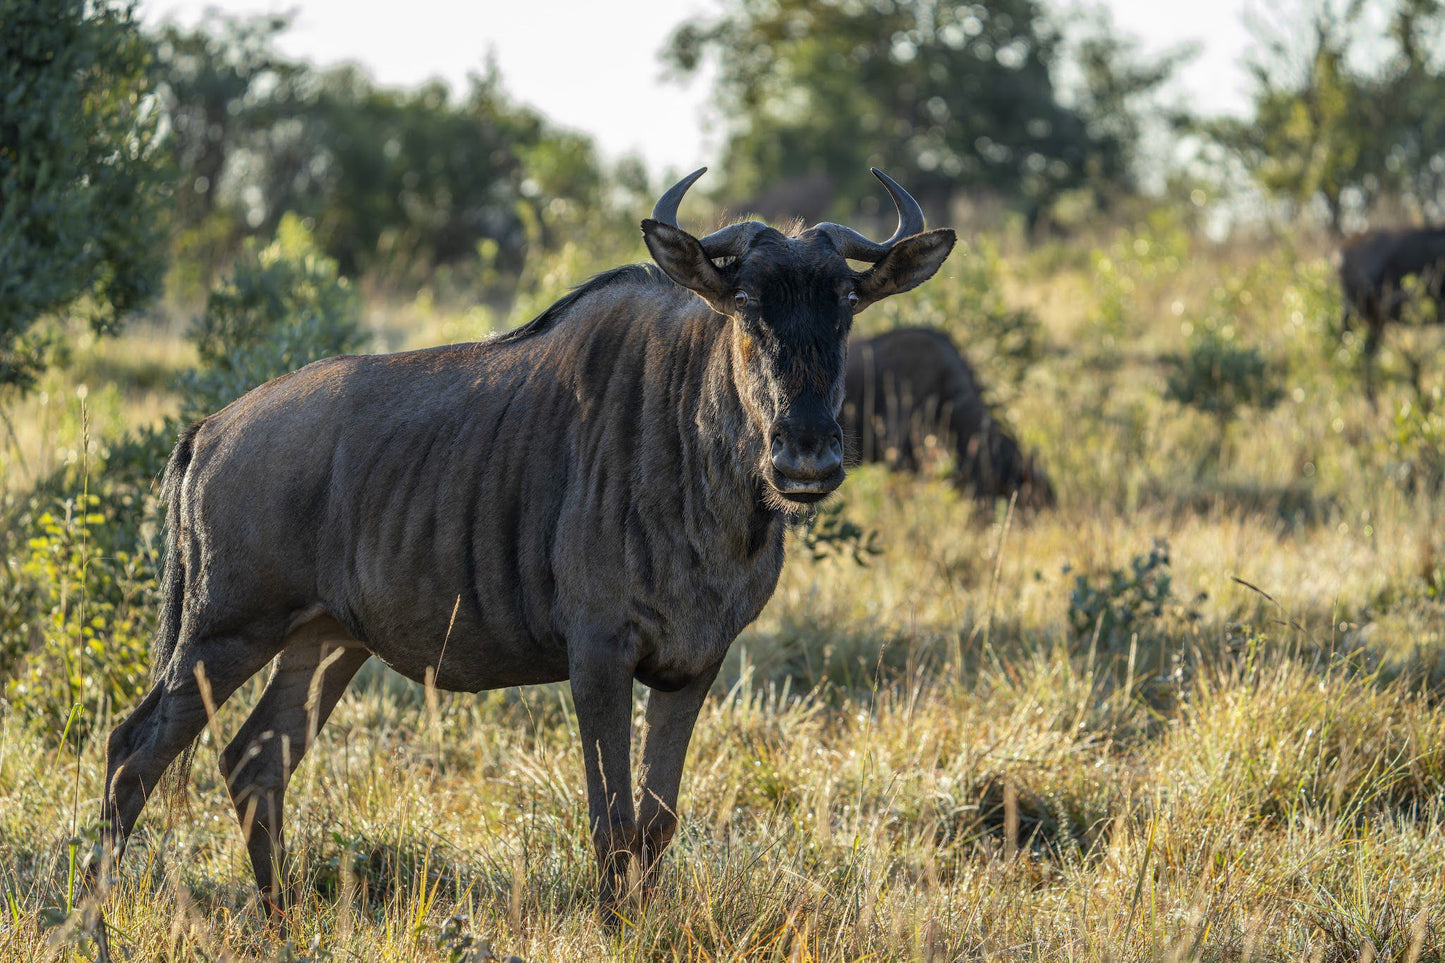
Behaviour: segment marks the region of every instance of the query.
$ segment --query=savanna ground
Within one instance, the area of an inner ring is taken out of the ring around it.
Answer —
[[[1279,239],[1217,247],[1163,221],[1087,244],[979,244],[956,254],[935,282],[860,317],[863,331],[910,322],[948,326],[980,365],[1009,421],[1040,454],[1061,495],[1058,510],[1031,515],[973,503],[943,481],[859,468],[843,487],[843,517],[880,535],[881,555],[811,559],[798,538],[773,602],[741,638],[699,722],[684,783],[681,828],[656,898],[618,934],[598,925],[578,740],[565,686],[457,696],[426,692],[370,666],[340,707],[290,790],[289,840],[305,892],[286,937],[264,926],[209,734],[199,750],[189,808],[149,807],[106,910],[116,948],[129,959],[481,960],[473,940],[534,960],[1445,960],[1445,536],[1438,527],[1441,420],[1429,407],[1435,331],[1392,331],[1380,408],[1363,401],[1353,340],[1337,333],[1338,304],[1325,247]],[[0,725],[0,959],[70,960],[94,955],[85,913],[69,913],[77,870],[93,842],[109,717],[46,725],[22,710],[14,683]],[[192,360],[179,319],[107,341],[77,340],[69,363],[9,415],[3,454],[7,502],[60,463],[85,461],[123,433],[177,408],[175,372]],[[1170,364],[1201,331],[1259,350],[1282,397],[1219,419],[1165,397]],[[485,310],[441,307],[427,298],[368,302],[378,348],[480,337],[500,322]],[[599,265],[569,249],[518,308],[514,321]],[[218,729],[232,731],[254,695],[254,684],[220,711]],[[1407,382],[1407,353],[1426,358],[1423,392]],[[1007,317],[1025,309],[1038,319],[1034,343]]]

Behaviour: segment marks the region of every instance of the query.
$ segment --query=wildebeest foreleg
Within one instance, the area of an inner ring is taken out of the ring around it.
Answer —
[[[695,678],[683,688],[675,692],[654,691],[650,693],[646,716],[647,728],[644,746],[638,816],[642,837],[644,883],[649,883],[655,878],[654,869],[662,853],[669,844],[678,826],[677,808],[679,788],[687,750],[701,706],[720,667],[720,663]]]
[[[220,770],[233,801],[246,843],[259,893],[273,914],[285,909],[289,896],[282,835],[284,799],[287,783],[357,671],[370,655],[360,646],[345,647],[314,639],[291,643],[282,654],[262,696],[236,736],[220,756]]]
[[[604,909],[614,906],[640,868],[641,848],[635,821],[630,775],[632,688],[635,659],[626,658],[605,642],[582,641],[569,652],[570,683],[576,711],[584,761],[588,798],[589,820],[600,873],[600,896]]]
[[[1362,353],[1362,363],[1364,367],[1366,397],[1372,409],[1377,407],[1375,380],[1376,357],[1380,347],[1384,324],[1372,317],[1367,319],[1366,332]]]

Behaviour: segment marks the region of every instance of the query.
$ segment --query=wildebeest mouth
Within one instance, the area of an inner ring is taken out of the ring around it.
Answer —
[[[802,505],[810,505],[822,501],[842,484],[846,473],[840,468],[822,478],[804,479],[794,479],[774,470],[768,480],[770,485],[777,494],[787,501]]]

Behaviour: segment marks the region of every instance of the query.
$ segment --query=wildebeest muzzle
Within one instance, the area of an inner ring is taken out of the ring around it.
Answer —
[[[770,442],[770,460],[774,470],[771,482],[780,494],[795,501],[811,502],[819,500],[837,488],[844,480],[842,430],[831,413],[819,412],[811,416],[793,417],[782,420],[775,425]]]

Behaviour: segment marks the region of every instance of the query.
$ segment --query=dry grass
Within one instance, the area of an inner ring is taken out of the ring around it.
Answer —
[[[107,914],[129,959],[459,960],[458,931],[530,960],[1445,960],[1445,620],[1429,570],[1440,550],[1434,495],[1395,483],[1389,404],[1374,414],[1328,356],[1326,268],[1273,248],[1253,259],[1192,245],[1184,253],[1148,251],[1125,264],[1127,315],[1102,317],[1108,284],[1093,268],[1009,262],[1011,296],[1038,309],[1052,350],[1034,367],[1008,413],[1049,464],[1063,496],[1059,512],[1022,519],[972,506],[944,484],[858,470],[845,488],[848,517],[883,531],[888,550],[867,567],[795,557],[765,615],[744,634],[698,726],[683,792],[684,822],[658,895],[620,935],[597,925],[576,730],[563,687],[428,699],[381,669],[369,670],[338,711],[292,789],[291,841],[307,896],[293,916],[289,945],[260,921],[240,840],[204,744],[190,811],[149,810]],[[83,916],[65,919],[72,837],[88,848],[103,759],[98,737],[70,745],[9,712],[0,733],[0,959],[68,960],[90,953]],[[1236,424],[1222,466],[1198,462],[1207,423],[1163,400],[1160,360],[1232,278],[1255,295],[1232,322],[1286,368],[1287,402]],[[1124,568],[1158,536],[1171,545],[1174,605],[1119,638],[1075,633],[1068,621],[1075,576]],[[484,322],[415,304],[380,322],[389,343],[414,319],[434,338]],[[156,409],[134,390],[120,393],[112,428]],[[221,715],[229,731],[250,699],[244,691]]]

